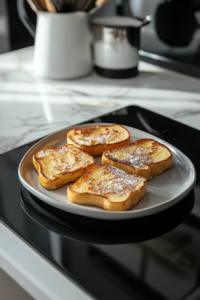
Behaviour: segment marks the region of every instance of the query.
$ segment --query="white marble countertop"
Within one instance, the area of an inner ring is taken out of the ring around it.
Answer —
[[[4,54],[0,56],[0,138],[0,154],[35,140],[36,140],[48,134],[63,128],[92,118],[130,104],[141,106],[159,113],[200,130],[200,88],[199,79],[190,77],[142,62],[140,62],[139,67],[140,73],[137,77],[126,80],[119,80],[107,79],[99,76],[94,72],[86,77],[69,81],[52,81],[35,77],[33,70],[33,48],[31,47]]]

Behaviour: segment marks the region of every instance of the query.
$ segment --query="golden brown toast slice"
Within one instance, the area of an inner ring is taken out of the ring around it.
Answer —
[[[47,189],[53,190],[57,189],[70,182],[74,182],[75,181],[94,166],[96,162],[93,157],[84,152],[77,148],[72,145],[64,145],[59,148],[53,147],[39,151],[33,157],[33,164],[35,168],[39,175],[39,181],[42,186]]]
[[[98,164],[85,174],[73,185],[68,187],[67,191],[69,200],[74,203],[80,204],[84,205],[95,206],[111,211],[122,211],[129,210],[135,205],[145,196],[146,192],[146,178],[138,176],[129,174],[112,166]]]
[[[67,143],[72,144],[91,155],[94,156],[102,155],[105,150],[112,149],[118,147],[124,146],[130,142],[130,135],[127,129],[120,125],[115,124],[117,125],[98,126],[78,129],[74,129],[68,132],[67,137]]]
[[[141,139],[122,147],[113,150],[109,150],[104,152],[102,158],[102,164],[112,165],[127,172],[128,173],[143,176],[148,180],[153,176],[161,174],[164,170],[169,169],[172,165],[172,154],[170,150],[165,146],[154,140],[150,139]]]

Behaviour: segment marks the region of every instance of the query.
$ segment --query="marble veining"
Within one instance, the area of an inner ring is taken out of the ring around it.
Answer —
[[[175,114],[174,113],[174,117],[179,118],[187,116],[197,115],[200,114],[200,110],[193,110],[195,111],[189,110],[184,110],[179,112]]]
[[[141,62],[139,66],[140,75],[134,78],[122,80],[107,79],[99,76],[94,72],[86,77],[68,81],[60,80],[51,80],[35,77],[33,69],[33,47],[23,49],[0,55],[0,142],[0,154],[25,144],[36,140],[46,135],[66,127],[89,120],[127,105],[138,105],[174,119],[200,130],[200,89],[199,80],[188,76],[166,70],[162,68]]]

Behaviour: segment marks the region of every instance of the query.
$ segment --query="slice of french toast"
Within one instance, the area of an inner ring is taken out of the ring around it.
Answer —
[[[33,157],[33,164],[36,170],[39,175],[39,183],[46,189],[54,190],[59,188],[70,182],[74,182],[75,181],[94,166],[96,162],[93,157],[84,152],[77,148],[72,145],[64,145],[59,148],[53,147],[39,151]]]
[[[154,140],[150,139],[140,139],[125,146],[116,149],[110,150],[104,152],[102,158],[102,163],[108,165],[112,165],[127,172],[128,173],[143,176],[148,180],[153,176],[161,174],[165,170],[171,168],[172,164],[172,154],[170,150],[165,146]]]
[[[72,144],[91,155],[94,156],[102,155],[105,150],[112,149],[118,147],[124,146],[130,142],[130,134],[127,129],[120,125],[115,125],[99,126],[83,128],[70,130],[67,134],[67,143]]]
[[[69,200],[74,203],[79,204],[99,207],[109,211],[122,211],[129,210],[135,205],[145,196],[146,192],[146,179],[143,177],[129,174],[112,166],[98,164],[95,166],[85,174],[73,185],[68,187],[67,191]]]

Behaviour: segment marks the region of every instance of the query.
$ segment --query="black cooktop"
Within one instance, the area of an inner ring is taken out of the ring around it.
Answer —
[[[131,106],[93,120],[91,122],[103,122],[123,124],[137,128],[150,133],[170,143],[179,149],[190,158],[196,168],[197,180],[195,187],[184,199],[172,207],[158,214],[144,218],[115,221],[107,221],[92,219],[67,213],[54,208],[44,203],[29,193],[20,183],[18,177],[18,166],[23,156],[32,145],[27,145],[0,156],[0,219],[24,240],[64,273],[71,277],[76,283],[97,299],[199,299],[198,289],[200,285],[199,279],[200,269],[200,258],[199,254],[200,238],[200,162],[199,158],[200,148],[200,132],[194,129],[137,106]]]

